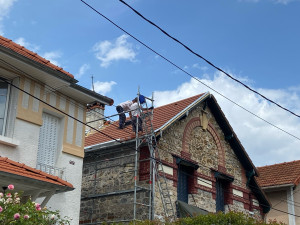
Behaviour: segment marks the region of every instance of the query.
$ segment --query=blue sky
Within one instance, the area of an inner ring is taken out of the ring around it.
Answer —
[[[91,75],[94,76],[96,91],[114,99],[116,104],[135,97],[139,85],[142,93],[149,96],[153,91],[157,106],[208,91],[214,94],[231,124],[254,163],[258,166],[300,159],[299,140],[292,137],[260,120],[234,105],[166,62],[94,12],[80,1],[69,0],[61,1],[57,0],[45,1],[30,0],[26,1],[16,0],[0,0],[0,34],[34,51],[75,75],[81,85],[91,89]],[[215,1],[193,0],[188,1],[154,0],[149,1],[135,0],[126,0],[129,4],[201,55],[253,88],[286,107],[299,114],[300,108],[299,98],[300,94],[300,25],[300,0],[221,0]],[[148,24],[117,0],[87,0],[88,3],[133,35],[182,68],[239,104],[273,124],[300,138],[300,119],[295,117],[268,103],[220,73]],[[115,113],[114,107],[106,107],[106,116]]]

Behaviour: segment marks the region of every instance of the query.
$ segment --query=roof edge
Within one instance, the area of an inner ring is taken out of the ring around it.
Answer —
[[[264,190],[268,190],[272,189],[283,188],[292,186],[296,185],[294,183],[291,183],[287,184],[281,184],[279,185],[265,186],[260,187]]]
[[[70,76],[65,73],[50,67],[46,65],[31,59],[11,49],[4,46],[0,45],[0,50],[10,56],[27,64],[36,68],[44,71],[50,74],[51,75],[61,79],[70,83],[76,83],[79,81],[74,78]]]
[[[161,130],[164,130],[179,117],[184,114],[184,112],[188,110],[194,106],[195,105],[202,101],[211,96],[210,92],[206,92],[197,99],[192,103],[185,108],[172,118],[159,128],[158,128],[154,131],[155,133]]]
[[[103,102],[108,105],[111,106],[113,105],[114,101],[114,100],[110,98],[103,95],[99,94],[84,87],[74,83],[72,83],[71,82],[70,87],[73,88],[90,96],[96,98],[96,100]]]

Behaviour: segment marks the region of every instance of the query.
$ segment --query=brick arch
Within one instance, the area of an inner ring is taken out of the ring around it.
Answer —
[[[188,153],[189,151],[189,143],[191,136],[190,138],[193,129],[201,126],[201,122],[199,117],[194,117],[196,118],[192,118],[187,124],[184,130],[183,136],[182,147],[182,151]],[[217,133],[214,127],[211,123],[208,123],[207,131],[211,134],[216,144],[218,151],[218,162],[219,166],[225,167],[225,152],[218,134]]]

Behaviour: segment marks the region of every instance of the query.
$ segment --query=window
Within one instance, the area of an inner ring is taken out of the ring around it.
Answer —
[[[62,147],[62,133],[64,121],[60,115],[55,116],[51,114],[44,112],[42,115],[43,123],[40,128],[39,135],[39,140],[37,158],[37,164],[36,168],[52,175],[57,176],[65,180],[65,168],[60,168],[56,167],[56,163],[59,156],[59,152]],[[49,112],[52,113],[54,112]]]
[[[220,172],[215,171],[216,185],[216,209],[217,213],[219,211],[225,212],[225,205],[229,203],[231,199],[229,198],[231,198],[229,190],[230,184],[231,183],[234,181],[234,178],[228,175],[224,174]]]
[[[177,193],[177,198],[180,202],[181,201],[188,203],[188,198],[189,182],[189,177],[191,173],[191,168],[187,167],[188,166],[183,166],[179,164],[178,173]]]
[[[48,166],[53,167],[55,164],[57,155],[58,145],[58,134],[60,122],[60,119],[57,117],[47,113],[43,113],[42,117],[43,121],[43,124],[40,129],[39,136],[39,141],[38,150],[37,161],[38,165],[43,166]]]
[[[0,81],[0,135],[4,135],[5,130],[8,105],[9,95],[9,86],[7,83]]]

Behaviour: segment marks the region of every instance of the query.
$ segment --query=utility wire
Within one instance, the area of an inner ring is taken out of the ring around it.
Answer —
[[[56,110],[65,115],[73,119],[78,122],[83,124],[100,133],[112,139],[121,143],[121,142],[114,138],[109,135],[105,134],[105,133],[98,130],[97,129],[90,126],[76,118],[75,117],[68,114],[54,106],[44,101],[28,92],[18,87],[10,82],[7,81],[7,80],[0,77],[0,81],[1,80],[7,83],[13,87],[19,90],[33,98]],[[283,213],[284,213],[295,216],[296,217],[300,217],[300,216],[286,212],[273,208],[274,210],[279,211]],[[150,156],[149,159],[152,159],[156,161],[157,162],[164,163],[159,160]],[[260,205],[270,207],[266,205],[265,205],[260,203]],[[135,151],[139,151],[133,148],[129,148],[132,149]],[[187,175],[195,177],[193,176],[195,175]],[[128,145],[127,147],[129,147]]]
[[[113,140],[118,141],[116,142],[122,143],[122,142],[110,136],[87,124],[72,116],[46,102],[24,90],[11,83],[4,79],[0,77],[0,81],[1,80],[5,82],[19,90],[40,101],[46,105],[54,109],[71,118],[78,122],[83,124],[94,130],[95,130],[103,135],[108,137]],[[149,160],[150,159],[154,159],[157,163],[158,162],[164,163],[159,160],[150,156]],[[286,213],[295,216],[300,217],[300,216],[299,216],[292,214],[276,209],[273,209],[284,213]],[[194,175],[187,174],[187,175],[195,177]],[[137,151],[136,149],[132,148],[131,148],[132,150]],[[53,89],[51,86],[48,86],[52,89]],[[101,113],[97,112],[98,113],[101,115],[102,115]],[[54,91],[58,91],[56,90],[54,88]],[[160,56],[164,58],[164,57],[160,55]],[[253,188],[257,189],[256,187]],[[156,53],[157,54],[159,55],[160,54]],[[26,72],[22,71],[23,72],[25,73]],[[138,41],[137,38],[136,40]],[[211,89],[213,90],[212,87]],[[259,188],[258,190],[260,190]]]
[[[47,84],[43,84],[38,80],[31,75],[8,62],[6,60],[0,59],[0,63],[1,62],[5,64],[9,67],[17,71],[17,72],[26,76],[37,82],[39,84],[43,86],[45,86],[45,90],[46,92],[45,94],[53,93],[55,92],[60,95],[60,97],[67,101],[67,98],[71,98],[71,97],[65,94],[63,94],[58,90],[62,88],[60,87],[56,89],[53,87]],[[100,120],[107,119],[113,122],[117,122],[112,119],[110,119],[108,118],[112,116],[107,117],[103,114],[93,109],[93,112],[100,115],[102,118],[88,122],[87,123],[95,122]],[[79,108],[80,108],[85,111],[86,109],[86,107],[84,107],[80,104],[76,104],[75,102],[69,101],[69,105],[70,104]],[[125,127],[126,132],[130,134],[127,130],[131,128]],[[112,125],[117,127],[117,125],[113,123],[111,123]],[[116,115],[118,115],[117,113]]]
[[[218,91],[203,82],[198,78],[194,76],[190,73],[180,67],[176,64],[171,61],[167,58],[156,51],[141,41],[131,34],[121,27],[104,15],[87,3],[83,0],[79,0],[82,2],[91,9],[101,16],[107,20],[122,31],[131,37],[145,47],[154,53],[159,56],[172,65],[192,78],[199,82],[203,85],[215,92],[235,105],[241,108],[246,111],[250,114],[281,131],[293,137],[298,140],[300,140],[300,138],[293,134],[277,126],[257,115],[239,104],[235,102]]]
[[[218,67],[208,60],[194,51],[189,47],[174,37],[172,36],[163,29],[153,22],[145,17],[139,12],[132,7],[124,1],[122,0],[118,0],[129,8],[139,16],[152,25],[158,29],[167,36],[184,47],[186,49],[192,53],[193,54],[205,61],[205,62],[213,67],[219,71],[223,73],[228,77],[240,84],[242,85],[249,90],[260,96],[264,99],[272,103],[273,104],[299,118],[300,118],[300,115],[299,115],[284,107],[272,100],[260,93],[255,90],[239,80],[233,77],[233,76],[226,72],[222,69]]]

